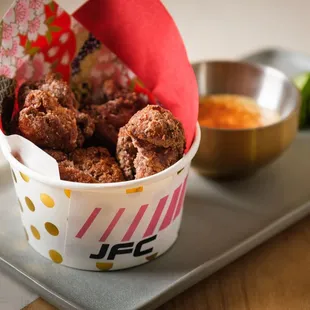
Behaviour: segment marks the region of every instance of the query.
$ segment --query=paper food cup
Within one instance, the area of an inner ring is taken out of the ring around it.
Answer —
[[[6,161],[3,154],[1,150],[1,147],[0,150],[0,167],[4,165],[5,163],[6,165]]]
[[[172,19],[160,2],[155,0],[150,3],[109,0],[103,1],[76,1],[73,17],[53,0],[36,1],[15,0],[2,20],[3,37],[0,41],[2,74],[17,81],[17,89],[25,81],[41,79],[47,72],[56,72],[69,82],[78,102],[100,98],[103,80],[112,79],[121,86],[138,93],[140,98],[155,104],[158,100],[182,122],[187,140],[186,155],[174,165],[160,173],[140,180],[107,184],[86,184],[62,181],[46,174],[57,171],[50,165],[42,164],[42,159],[29,151],[21,141],[14,140],[23,165],[13,157],[6,144],[9,137],[1,137],[4,155],[10,164],[21,211],[22,220],[29,243],[37,252],[56,263],[76,268],[90,270],[111,270],[127,268],[145,263],[164,253],[176,240],[181,220],[187,177],[191,161],[197,150],[200,140],[200,131],[197,125],[195,140],[190,148],[194,134],[198,111],[198,93],[195,75],[189,63],[181,37]],[[149,11],[156,12],[154,21],[149,18]],[[61,1],[67,9],[67,1]],[[137,23],[137,11],[140,18]],[[154,41],[147,40],[151,36]]]
[[[195,140],[189,152],[175,164],[167,169],[155,175],[138,180],[124,182],[104,184],[87,184],[70,182],[53,179],[43,176],[31,170],[16,160],[8,150],[4,149],[4,154],[10,165],[20,208],[21,218],[29,244],[41,255],[56,263],[75,268],[87,270],[114,270],[128,268],[146,263],[165,253],[177,239],[181,221],[188,173],[191,161],[197,151],[200,140],[200,130],[197,124]]]

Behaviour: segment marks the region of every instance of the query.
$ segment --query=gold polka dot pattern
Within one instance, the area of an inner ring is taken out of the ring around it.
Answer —
[[[40,198],[42,202],[45,206],[49,208],[53,208],[55,205],[55,203],[53,199],[48,195],[44,193],[43,192],[40,196]]]
[[[36,238],[38,240],[40,240],[41,237],[39,232],[36,227],[35,228],[32,224],[30,227],[32,233],[35,239]]]
[[[56,225],[52,224],[54,223],[46,222],[45,224],[45,228],[48,233],[53,236],[58,236],[59,234],[59,230]]]
[[[20,171],[20,175],[24,181],[28,183],[30,180],[30,178],[26,175],[21,172]]]
[[[26,196],[25,199],[26,205],[28,206],[29,210],[33,212],[35,211],[35,207],[32,201],[29,197]]]
[[[155,253],[151,255],[146,257],[146,260],[150,261],[155,259],[158,255],[158,252]]]
[[[130,194],[139,192],[143,192],[143,188],[144,190],[143,186],[141,186],[134,188],[126,189],[126,194]]]
[[[113,266],[113,263],[107,262],[97,262],[96,265],[97,269],[101,270],[102,271],[110,270]]]
[[[49,255],[51,259],[54,263],[61,264],[63,260],[63,259],[61,254],[55,250],[50,250],[49,253]]]
[[[64,190],[65,195],[69,198],[71,198],[71,190],[67,189]]]

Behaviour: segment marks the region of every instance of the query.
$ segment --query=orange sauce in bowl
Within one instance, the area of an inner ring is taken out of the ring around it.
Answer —
[[[199,112],[199,116],[198,120],[201,126],[212,128],[229,129],[239,129],[254,128],[268,125],[277,121],[281,118],[276,111],[274,111],[260,107],[252,98],[238,95],[220,95],[211,95],[200,98]]]

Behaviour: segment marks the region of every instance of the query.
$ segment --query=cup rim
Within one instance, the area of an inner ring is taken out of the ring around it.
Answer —
[[[84,183],[67,181],[54,179],[40,174],[27,167],[21,163],[5,148],[2,150],[5,158],[7,159],[10,165],[21,172],[26,175],[30,178],[45,184],[53,187],[71,190],[88,191],[97,191],[119,189],[132,187],[132,188],[153,183],[159,181],[168,177],[176,172],[180,171],[189,164],[196,153],[200,144],[201,134],[200,127],[197,121],[196,126],[195,137],[190,149],[187,154],[186,154],[178,161],[175,164],[164,170],[151,176],[135,180],[126,181],[111,183]]]

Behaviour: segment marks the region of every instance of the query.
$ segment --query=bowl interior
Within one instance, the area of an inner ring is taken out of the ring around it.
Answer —
[[[275,69],[269,67],[251,64],[243,62],[225,61],[211,61],[193,64],[193,68],[195,72],[198,84],[200,96],[215,94],[233,94],[247,96],[254,99],[259,106],[278,112],[281,119],[285,119],[299,106],[300,96],[298,89],[294,85],[283,73]]]

